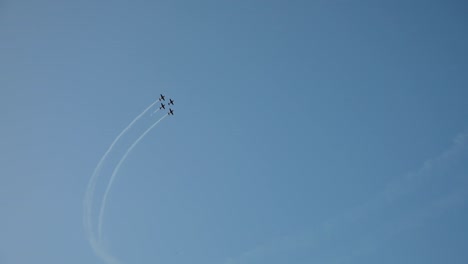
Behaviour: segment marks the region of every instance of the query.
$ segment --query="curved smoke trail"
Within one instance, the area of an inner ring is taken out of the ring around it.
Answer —
[[[99,213],[98,222],[98,240],[100,244],[102,241],[102,232],[103,218],[106,205],[107,201],[107,197],[109,193],[116,176],[122,164],[133,149],[139,142],[139,141],[143,139],[149,131],[150,131],[160,122],[166,117],[167,117],[167,113],[152,125],[144,132],[143,132],[137,140],[129,147],[116,166],[113,171],[110,179],[102,199],[101,206]]]
[[[102,251],[97,241],[93,232],[92,223],[92,204],[94,196],[94,192],[97,180],[102,166],[108,155],[115,145],[119,140],[134,124],[137,121],[159,101],[158,99],[150,105],[142,112],[124,129],[120,133],[114,140],[109,147],[96,166],[90,179],[85,193],[83,204],[83,223],[87,238],[93,249],[97,255],[98,255],[109,263],[118,263],[113,257],[109,256]]]

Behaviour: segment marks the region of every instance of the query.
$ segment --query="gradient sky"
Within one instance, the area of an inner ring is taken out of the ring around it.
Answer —
[[[123,165],[110,193],[104,221],[105,247],[123,263],[269,264],[290,263],[427,263],[468,264],[468,109],[468,6],[465,1],[398,0],[394,1],[252,1],[176,0],[166,1],[20,1],[0,0],[0,263],[104,264],[94,253],[85,236],[82,222],[84,193],[95,166],[117,134],[162,93],[176,100],[175,115],[164,120],[137,145]],[[160,116],[145,115],[116,146],[103,168],[96,190],[98,204],[114,167],[129,145]],[[93,225],[97,221],[95,207]]]

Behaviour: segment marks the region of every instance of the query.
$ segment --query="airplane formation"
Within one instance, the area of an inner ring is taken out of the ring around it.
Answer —
[[[164,101],[165,101],[165,96],[162,94],[160,94],[159,102],[160,101],[161,101],[159,109],[164,109],[165,111],[165,104],[161,102]],[[174,110],[170,108],[169,109],[169,110],[167,114],[170,115],[174,115]],[[174,101],[173,99],[169,99],[169,101],[167,105],[174,105]]]

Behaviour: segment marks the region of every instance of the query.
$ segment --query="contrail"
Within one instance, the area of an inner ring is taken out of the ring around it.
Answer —
[[[160,110],[162,108],[158,108],[153,112],[152,111],[151,116]]]
[[[100,244],[102,241],[102,230],[103,218],[107,200],[107,197],[117,173],[119,171],[120,167],[134,147],[139,143],[139,141],[143,139],[149,131],[150,131],[160,122],[166,117],[167,117],[167,113],[152,125],[143,133],[140,136],[127,150],[120,160],[116,166],[113,171],[110,179],[103,196],[99,213],[98,224],[98,240]]]
[[[114,140],[103,156],[101,158],[94,170],[92,175],[89,181],[85,194],[83,204],[84,208],[83,215],[83,223],[86,235],[90,243],[96,254],[100,256],[104,259],[110,259],[103,256],[104,252],[100,252],[97,242],[93,233],[91,214],[92,214],[92,205],[95,187],[99,173],[104,162],[116,143],[134,124],[137,121],[159,101],[159,99],[150,105],[133,120]],[[112,263],[116,263],[116,261],[106,261]]]

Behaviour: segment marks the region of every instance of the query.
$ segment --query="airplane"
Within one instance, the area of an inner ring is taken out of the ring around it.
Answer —
[[[172,109],[170,107],[169,110],[168,115],[173,115],[174,114]]]
[[[159,108],[160,109],[165,109],[165,106],[162,102],[161,105]]]
[[[174,105],[174,100],[170,99],[168,100],[171,101],[167,104],[170,105]]]
[[[161,94],[160,95],[159,101],[165,101],[165,96]]]

